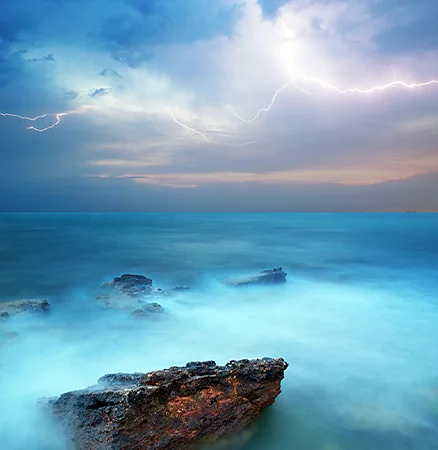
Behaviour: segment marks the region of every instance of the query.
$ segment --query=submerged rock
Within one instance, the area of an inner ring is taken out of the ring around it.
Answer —
[[[120,277],[116,277],[110,283],[106,283],[101,287],[106,289],[110,289],[116,290],[121,293],[126,295],[133,296],[148,294],[152,291],[152,280],[142,275],[124,274]]]
[[[162,312],[163,308],[157,303],[152,302],[146,303],[145,298],[157,296],[160,297],[167,295],[169,292],[152,286],[152,279],[142,275],[125,274],[120,277],[116,277],[109,283],[103,284],[100,289],[101,294],[96,297],[98,301],[101,301],[107,307],[131,311],[132,315],[140,315],[141,311],[152,312]]]
[[[227,281],[227,285],[228,284],[235,287],[247,286],[251,285],[272,284],[277,284],[286,282],[287,273],[283,271],[282,267],[277,268],[265,270],[261,272],[257,275],[239,279]]]
[[[164,312],[164,308],[159,304],[155,302],[151,303],[149,303],[144,306],[143,309],[144,311],[154,313],[160,313]]]
[[[149,316],[149,314],[145,311],[142,309],[137,309],[133,311],[132,310],[131,316],[138,319],[145,318]]]
[[[273,404],[280,391],[280,384],[288,364],[282,359],[263,358],[256,360],[231,361],[224,366],[217,366],[214,361],[188,363],[185,367],[177,367],[145,374],[114,374],[106,375],[100,379],[97,386],[83,390],[66,393],[48,403],[50,410],[62,423],[76,450],[134,450],[185,449],[196,443],[213,441],[220,436],[240,430],[260,414],[262,409]]]
[[[135,309],[130,315],[136,318],[144,318],[149,317],[151,313],[155,314],[156,313],[164,313],[164,308],[159,304],[154,302],[152,303],[147,303],[141,308],[143,309]]]
[[[46,313],[50,311],[51,307],[47,300],[42,300],[36,299],[34,300],[21,300],[8,302],[4,303],[0,303],[0,314],[1,318],[5,320],[14,315],[26,313]]]
[[[1,334],[7,339],[13,339],[19,336],[19,334],[17,332],[13,331],[5,331]]]

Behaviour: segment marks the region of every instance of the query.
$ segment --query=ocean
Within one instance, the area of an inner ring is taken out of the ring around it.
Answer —
[[[241,358],[284,357],[289,364],[279,397],[250,428],[234,437],[217,442],[212,448],[251,450],[438,450],[438,214],[359,214],[293,213],[287,214],[0,214],[0,302],[30,298],[46,299],[53,305],[50,315],[14,317],[0,323],[0,449],[5,450],[65,450],[70,448],[62,433],[38,403],[39,399],[90,386],[106,373],[150,371],[201,360],[214,360],[219,364]],[[192,289],[158,299],[166,312],[139,321],[124,312],[103,309],[95,297],[101,284],[125,273],[143,274],[153,279],[154,286],[166,289],[186,285]],[[286,284],[235,289],[223,283],[226,279],[249,275],[280,266],[288,273]]]

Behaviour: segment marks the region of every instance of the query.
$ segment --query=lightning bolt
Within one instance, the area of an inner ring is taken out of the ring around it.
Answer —
[[[44,114],[33,117],[24,116],[17,114],[0,112],[0,116],[4,117],[8,117],[17,118],[21,120],[27,121],[31,121],[33,122],[47,117],[52,114]],[[61,118],[68,113],[59,113],[53,115],[56,117],[56,121],[51,125],[44,128],[39,128],[32,126],[26,127],[26,129],[31,130],[38,132],[44,132],[57,126],[61,122]]]
[[[348,94],[371,94],[375,92],[382,91],[397,87],[402,87],[408,89],[415,89],[438,84],[438,80],[431,80],[419,83],[410,83],[400,80],[395,80],[385,84],[370,87],[370,88],[363,89],[355,87],[354,88],[342,89],[334,84],[316,78],[305,76],[295,77],[304,82],[315,84],[321,87],[343,95]],[[236,118],[245,123],[250,123],[255,121],[270,111],[274,105],[279,94],[289,87],[292,86],[301,91],[309,95],[313,95],[308,91],[299,86],[294,79],[292,79],[275,92],[269,105],[265,108],[259,109],[254,117],[247,119],[237,114],[233,106],[228,106]]]
[[[251,123],[256,121],[271,110],[274,105],[279,94],[289,87],[292,86],[301,91],[309,95],[313,95],[309,91],[305,90],[296,83],[296,80],[314,84],[342,95],[354,93],[359,94],[371,94],[380,91],[384,91],[391,88],[400,87],[411,89],[420,88],[437,84],[438,86],[438,80],[433,79],[425,82],[415,83],[410,83],[400,80],[395,80],[386,84],[373,86],[365,89],[354,87],[355,88],[342,89],[334,84],[312,77],[304,76],[300,76],[295,79],[292,79],[275,92],[270,103],[267,107],[260,109],[254,117],[247,119],[237,114],[234,107],[230,106],[229,107],[236,118],[245,123]]]
[[[367,89],[355,88],[342,89],[333,84],[314,78],[310,77],[299,77],[304,80],[321,86],[321,87],[333,90],[340,94],[356,93],[361,94],[369,94],[378,91],[383,91],[395,87],[402,87],[412,89],[424,87],[436,84],[438,84],[438,80],[431,80],[426,82],[416,83],[408,83],[404,81],[400,80],[396,80],[386,84],[373,86]]]
[[[195,134],[201,137],[206,143],[211,144],[213,142],[209,140],[206,136],[206,135],[199,131],[186,125],[175,118],[174,114],[172,112],[169,108],[166,108],[173,121],[179,125],[184,129],[190,133]]]
[[[153,121],[152,119],[150,120],[151,122],[154,126],[158,134],[162,135],[163,136],[167,136],[167,133],[162,132],[159,128],[155,121]]]
[[[208,139],[206,135],[198,130],[187,125],[183,123],[177,119],[169,108],[166,108],[173,121],[189,133],[194,134],[199,136],[207,143],[213,145],[217,145],[233,147],[241,147],[249,145],[254,143],[255,141],[246,142],[244,143],[234,144],[219,142]]]
[[[9,117],[16,118],[27,121],[36,121],[36,120],[44,118],[48,116],[48,114],[40,115],[35,117],[31,117],[23,116],[17,114],[7,113],[0,112],[0,116],[5,117]]]
[[[96,109],[97,107],[93,105],[86,105],[81,107],[74,110],[60,113],[52,114],[44,114],[33,117],[24,116],[17,114],[0,112],[0,116],[4,117],[8,117],[17,118],[21,120],[33,122],[54,115],[55,119],[54,123],[43,128],[39,128],[34,126],[30,126],[26,127],[27,130],[36,131],[34,132],[42,133],[54,128],[59,125],[63,117],[74,114],[78,114],[82,113],[85,109]]]
[[[48,126],[44,128],[37,128],[33,126],[31,126],[27,127],[28,130],[32,130],[37,132],[42,133],[57,126],[58,126],[61,121],[61,118],[67,115],[66,111],[65,113],[61,113],[55,114],[56,120],[53,124]]]
[[[26,121],[31,121],[33,122],[50,116],[54,116],[55,120],[52,124],[42,128],[39,128],[35,126],[29,126],[25,129],[41,133],[43,133],[56,127],[59,125],[64,117],[69,115],[82,113],[86,109],[96,109],[96,106],[86,105],[75,110],[53,114],[44,114],[33,117],[31,117],[10,113],[0,112],[0,116],[16,118]],[[187,125],[177,119],[171,110],[167,107],[167,111],[175,123],[191,134],[197,135],[203,139],[207,144],[214,145],[220,145],[232,147],[242,147],[254,143],[254,141],[246,142],[237,144],[233,144],[213,141],[207,137],[207,135],[198,130]],[[166,136],[167,134],[162,132],[154,121],[151,121],[159,134]]]
[[[291,82],[291,86],[292,85],[298,90],[310,96],[314,97],[314,95],[294,82]]]
[[[270,104],[266,107],[259,110],[254,117],[250,119],[246,119],[238,115],[235,110],[233,106],[229,105],[228,106],[232,111],[234,116],[243,122],[248,123],[256,121],[258,119],[264,114],[270,111],[270,110],[274,104],[278,95],[283,91],[293,84],[292,80],[291,80],[276,91],[272,98]]]

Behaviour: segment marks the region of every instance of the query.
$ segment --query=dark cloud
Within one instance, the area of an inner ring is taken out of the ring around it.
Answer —
[[[0,40],[9,44],[16,41],[20,41],[22,32],[27,31],[30,29],[35,29],[42,19],[42,15],[32,3],[11,1],[12,0],[3,0],[1,4],[0,27]],[[41,8],[44,9],[44,5],[40,4]]]
[[[36,62],[47,61],[52,62],[56,62],[56,60],[53,55],[52,53],[49,54],[41,58],[33,58],[29,61]]]
[[[258,18],[252,9],[250,20],[237,22],[246,9],[239,0],[36,0],[4,0],[0,5],[0,111],[33,116],[48,112],[49,116],[33,124],[39,127],[50,126],[56,119],[52,113],[77,110],[84,101],[96,106],[96,121],[92,110],[64,116],[60,125],[46,133],[36,133],[25,129],[31,123],[7,117],[0,117],[0,186],[6,194],[0,201],[0,209],[75,210],[170,210],[192,209],[251,210],[255,208],[300,209],[348,209],[358,199],[357,208],[364,208],[368,196],[370,209],[379,207],[379,191],[391,206],[415,210],[414,203],[436,206],[435,198],[430,195],[435,178],[369,188],[347,188],[340,186],[291,187],[271,186],[256,183],[208,185],[194,189],[177,189],[134,184],[132,180],[70,178],[75,175],[103,173],[115,176],[128,173],[170,174],[225,172],[271,172],[291,170],[351,167],[393,154],[397,157],[431,156],[436,150],[437,132],[432,128],[437,115],[434,86],[414,93],[395,89],[372,97],[328,96],[314,86],[309,86],[315,97],[288,92],[281,95],[270,113],[255,124],[231,125],[229,135],[227,129],[230,112],[215,107],[229,101],[248,113],[268,104],[281,68],[264,65],[264,40],[266,33],[269,50],[278,43],[268,35],[270,26],[261,25],[259,42],[256,26]],[[403,55],[436,48],[438,5],[437,0],[367,0],[381,31],[374,39],[381,51],[371,56],[376,61],[386,60],[388,54]],[[304,15],[313,42],[333,39],[340,50],[326,55],[330,62],[345,59],[344,42],[356,51],[359,45],[353,40],[362,33],[351,33],[355,18],[344,18],[328,28],[317,13],[331,6],[331,0],[290,0],[300,15],[300,5],[311,13]],[[178,112],[178,118],[207,133],[213,140],[230,142],[257,141],[253,146],[237,148],[204,144],[196,136],[187,134],[164,113],[167,103]],[[288,0],[259,0],[265,18],[272,19]],[[89,161],[106,160],[145,162],[142,167],[92,166]],[[111,94],[120,111],[106,107],[102,97]],[[235,43],[248,51],[248,59],[241,51],[241,61],[232,55]],[[408,199],[408,185],[412,192],[412,204],[396,199],[397,188]],[[256,71],[271,81],[264,88]],[[160,163],[150,166],[147,153]],[[141,111],[137,116],[130,112],[130,106]],[[161,152],[171,155],[160,161]]]
[[[40,114],[42,109],[53,105],[58,92],[53,96],[51,70],[45,62],[56,63],[54,56],[50,51],[44,57],[31,57],[31,49],[41,46],[40,37],[44,35],[39,31],[43,22],[50,19],[62,6],[62,2],[53,2],[49,0],[37,0],[33,1],[25,0],[18,2],[11,0],[3,0],[0,5],[0,109],[18,112],[25,108],[27,114]]]
[[[22,35],[24,31],[35,29],[41,20],[40,14],[33,14],[32,6],[28,11],[25,4],[19,4],[10,0],[6,0],[1,3],[0,10],[0,87],[7,84],[13,79],[18,76],[22,70],[24,63],[24,56],[28,50],[24,49],[12,51],[12,44],[25,46],[27,44],[23,40]]]
[[[236,2],[230,6],[222,0],[211,0],[207,2],[200,0],[150,0],[146,2],[142,0],[125,0],[131,9],[111,16],[102,24],[101,36],[108,44],[114,58],[134,68],[151,59],[155,53],[155,46],[174,44],[186,44],[201,40],[207,40],[219,35],[232,36],[235,24],[240,15],[240,5]]]
[[[97,88],[99,89],[95,89],[88,95],[91,97],[98,97],[108,95],[111,93],[111,88]]]
[[[237,2],[231,5],[223,0],[211,0],[207,2],[200,0],[150,0],[146,3],[142,0],[126,0],[141,15],[145,28],[143,36],[147,43],[161,44],[178,43],[189,43],[199,40],[206,40],[222,34],[229,36],[233,35],[235,22],[240,16],[240,8]]]
[[[19,76],[24,64],[23,57],[24,52],[16,52],[10,55],[8,46],[2,46],[0,41],[0,88],[8,84],[12,80],[16,77]]]

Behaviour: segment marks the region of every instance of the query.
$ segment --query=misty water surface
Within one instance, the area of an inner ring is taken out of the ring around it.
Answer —
[[[277,401],[249,429],[235,437],[218,443],[212,448],[322,450],[438,450],[438,215],[429,214],[170,214],[0,215],[0,301],[28,298],[46,298],[54,307],[50,314],[43,317],[19,317],[0,324],[0,440],[2,449],[60,450],[69,448],[60,431],[37,405],[37,400],[95,384],[99,377],[110,372],[144,372],[183,364],[193,360],[214,360],[222,365],[231,359],[283,356],[290,364]],[[167,313],[138,321],[123,312],[103,310],[95,298],[98,286],[123,273],[140,273],[152,278],[156,287],[192,286],[192,290],[160,299]],[[280,266],[289,274],[286,285],[235,290],[223,285],[222,280]]]

